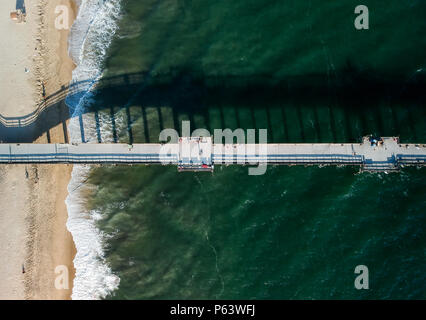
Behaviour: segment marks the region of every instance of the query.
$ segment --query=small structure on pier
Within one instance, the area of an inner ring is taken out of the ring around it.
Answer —
[[[185,171],[208,171],[212,172],[214,169],[212,158],[212,148],[213,146],[211,137],[180,137],[179,140],[179,148],[178,169],[180,172]]]
[[[398,160],[399,142],[399,137],[381,137],[367,136],[363,138],[363,143],[359,149],[361,149],[357,152],[361,152],[365,158],[363,167],[362,168],[363,171],[368,171],[373,172],[382,171],[386,172],[399,171],[400,167],[400,164]]]

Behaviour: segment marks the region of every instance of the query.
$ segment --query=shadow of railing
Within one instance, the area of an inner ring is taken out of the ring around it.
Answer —
[[[56,92],[44,98],[42,103],[38,105],[34,111],[24,116],[7,117],[0,114],[0,141],[7,142],[32,142],[51,129],[62,123],[64,130],[64,135],[66,138],[66,121],[72,117],[74,111],[69,108],[65,103],[67,97],[71,99],[78,99],[86,93],[88,88],[93,82],[93,80],[85,80],[70,84],[69,86],[64,86]],[[141,84],[143,73],[134,73],[106,78],[101,80],[95,87],[104,90],[114,86],[118,88],[123,85],[130,84]],[[91,113],[92,111],[88,109],[83,112]]]
[[[238,76],[208,76],[188,70],[172,70],[166,74],[153,76],[144,72],[126,74],[103,78],[92,90],[94,104],[78,113],[66,105],[65,101],[78,101],[86,92],[91,80],[78,82],[62,88],[46,98],[34,112],[21,117],[5,117],[0,114],[0,140],[4,142],[31,142],[61,123],[66,137],[66,121],[73,116],[80,116],[86,113],[94,113],[98,142],[101,142],[98,111],[110,112],[114,130],[114,142],[119,140],[115,131],[114,116],[118,110],[125,109],[129,142],[135,141],[132,129],[134,123],[129,107],[140,106],[145,142],[153,142],[147,129],[153,120],[147,119],[146,106],[158,109],[157,125],[160,129],[164,128],[162,107],[169,107],[173,115],[173,125],[176,130],[180,130],[180,118],[187,117],[197,127],[205,127],[210,130],[211,116],[210,109],[214,108],[220,111],[215,120],[221,128],[245,127],[258,128],[272,127],[272,121],[277,121],[276,116],[271,115],[271,108],[281,107],[280,121],[285,129],[278,142],[291,142],[291,136],[297,135],[297,142],[308,142],[305,126],[305,112],[313,112],[311,128],[315,131],[315,142],[323,142],[325,134],[331,131],[332,140],[337,141],[339,128],[346,125],[346,130],[350,140],[357,140],[358,136],[351,132],[352,115],[356,112],[360,119],[361,131],[368,134],[375,130],[379,135],[383,127],[379,106],[385,104],[389,107],[395,122],[393,131],[398,131],[401,124],[395,111],[395,105],[406,105],[408,114],[404,126],[411,126],[415,137],[416,127],[424,128],[424,119],[412,114],[413,106],[423,115],[426,92],[426,82],[423,73],[406,80],[403,76],[387,75],[379,75],[373,72],[358,72],[354,70],[342,70],[340,78],[330,79],[327,75],[317,74],[288,77],[284,79],[277,79],[268,75]],[[318,113],[326,108],[329,123],[325,126]],[[293,120],[289,120],[287,112],[288,105],[296,106]],[[260,124],[257,114],[259,109],[266,113],[266,122]],[[374,126],[366,126],[366,118],[373,116]],[[250,121],[240,119],[243,112],[250,113]],[[336,111],[344,117],[337,126]],[[274,131],[270,130],[270,139],[274,141]],[[194,119],[202,117],[203,126]],[[229,125],[229,116],[235,125]],[[426,136],[420,132],[422,139]]]

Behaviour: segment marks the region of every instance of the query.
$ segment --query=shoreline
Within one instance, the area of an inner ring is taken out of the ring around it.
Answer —
[[[65,202],[68,192],[67,188],[71,178],[72,165],[12,165],[0,168],[0,180],[4,187],[0,193],[0,200],[4,204],[0,212],[0,253],[3,258],[0,270],[6,280],[0,284],[0,299],[71,299],[75,271],[73,261],[76,254],[76,249],[71,234],[67,229],[68,212]],[[34,111],[43,100],[43,95],[48,96],[64,88],[70,83],[75,65],[68,54],[68,38],[70,30],[56,30],[55,25],[55,8],[59,5],[66,5],[70,10],[70,28],[77,14],[75,0],[26,0],[27,21],[23,23],[12,22],[7,15],[2,20],[3,44],[16,38],[16,44],[6,48],[3,57],[0,61],[2,66],[2,92],[11,97],[0,109],[2,116],[24,116]],[[34,143],[60,143],[68,141],[67,124],[61,123],[38,138]],[[67,290],[57,290],[54,285],[57,275],[54,270],[59,266],[66,266],[69,272],[69,282]],[[15,0],[4,0],[0,6],[3,12],[15,9]],[[60,112],[68,111],[63,99],[55,108]]]
[[[71,299],[75,271],[73,261],[76,254],[76,249],[71,235],[66,226],[68,214],[65,202],[68,192],[67,188],[71,178],[72,166],[37,166],[39,171],[39,178],[38,187],[33,188],[35,196],[33,196],[31,205],[38,213],[35,218],[29,220],[29,240],[27,244],[27,258],[32,264],[25,278],[26,299]],[[72,77],[72,71],[75,66],[68,54],[68,42],[69,30],[56,30],[55,25],[55,8],[59,5],[64,5],[70,9],[70,28],[76,16],[74,0],[64,0],[46,1],[42,0],[40,3],[43,14],[40,19],[41,58],[36,66],[41,69],[38,87],[39,91],[42,95],[44,87],[46,97],[69,85]],[[50,142],[51,143],[68,141],[66,123],[65,128],[60,124],[38,139],[36,143]],[[56,290],[55,285],[55,280],[58,275],[54,272],[58,266],[65,266],[69,273],[68,290]],[[67,111],[67,107],[62,99],[59,109]],[[50,197],[48,206],[40,200]]]

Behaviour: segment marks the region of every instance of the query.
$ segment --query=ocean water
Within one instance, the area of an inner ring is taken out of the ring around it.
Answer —
[[[73,116],[69,128],[72,141],[97,142],[157,142],[160,131],[165,128],[181,129],[181,121],[190,120],[192,128],[268,129],[269,142],[355,142],[368,133],[388,136],[399,135],[403,142],[426,142],[425,100],[426,44],[426,4],[422,1],[364,1],[370,10],[370,30],[359,31],[354,28],[354,9],[360,3],[350,0],[341,1],[203,0],[113,0],[109,1],[83,0],[70,40],[70,52],[78,65],[72,81],[83,89],[68,96],[67,103]],[[70,214],[68,225],[75,239],[78,252],[75,262],[77,271],[73,294],[74,299],[185,299],[394,299],[425,298],[425,209],[426,169],[406,168],[399,174],[358,174],[357,168],[317,167],[269,167],[264,176],[248,176],[247,168],[218,167],[213,174],[179,173],[172,167],[75,167],[67,201]],[[359,291],[354,288],[355,267],[362,264],[370,268],[370,290]]]

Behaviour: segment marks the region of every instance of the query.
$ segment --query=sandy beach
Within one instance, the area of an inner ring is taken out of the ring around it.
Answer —
[[[75,249],[71,234],[66,229],[67,213],[65,202],[72,166],[30,165],[32,166],[0,166],[0,200],[2,204],[0,211],[0,271],[2,278],[0,285],[0,299],[70,299],[74,272],[73,261],[75,254]],[[75,17],[76,9],[71,0],[25,0],[26,22],[18,23],[10,19],[9,14],[24,1],[2,0],[0,4],[0,26],[2,54],[0,56],[0,96],[2,100],[0,114],[4,117],[25,116],[36,110],[43,100],[43,96],[50,96],[68,85],[74,65],[68,54],[68,30],[56,30],[55,25],[56,14],[54,9],[59,5],[66,5],[70,10],[70,25]],[[34,143],[66,142],[67,138],[63,123],[39,136]],[[55,269],[59,266],[66,266],[69,271],[69,288],[65,290],[55,289]],[[65,109],[64,101],[58,101],[58,110]]]

